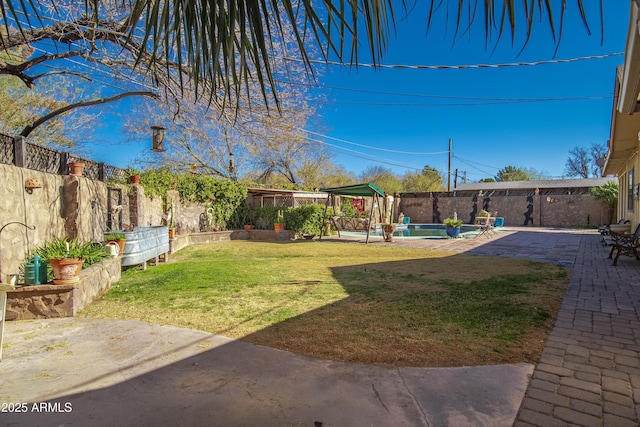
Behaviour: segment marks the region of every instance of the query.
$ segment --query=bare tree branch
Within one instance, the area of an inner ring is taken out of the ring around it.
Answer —
[[[53,111],[41,117],[30,125],[24,128],[20,135],[26,137],[36,128],[49,120],[50,120],[73,109],[97,105],[112,102],[126,97],[135,96],[145,96],[157,99],[158,95],[152,92],[139,92],[125,92],[112,97],[98,99],[70,104],[66,106]]]

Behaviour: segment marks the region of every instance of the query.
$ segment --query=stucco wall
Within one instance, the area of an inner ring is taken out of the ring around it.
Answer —
[[[610,212],[606,203],[594,200],[592,196],[583,194],[565,194],[552,196],[542,195],[492,196],[488,202],[488,211],[493,215],[497,210],[497,217],[505,217],[505,225],[518,226],[525,225],[525,217],[528,212],[530,220],[527,225],[551,227],[574,227],[580,224],[593,224],[598,225],[608,223]],[[481,211],[487,201],[480,196],[475,202],[473,196],[453,196],[433,193],[424,193],[412,195],[403,195],[399,204],[399,211],[411,218],[411,223],[423,223],[442,222],[445,218],[450,217],[456,212],[459,219],[467,223],[472,223],[472,213]],[[530,202],[527,197],[531,198]]]

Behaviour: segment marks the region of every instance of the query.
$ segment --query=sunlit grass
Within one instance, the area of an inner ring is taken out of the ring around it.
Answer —
[[[82,315],[134,319],[194,328],[300,353],[338,360],[418,366],[444,366],[501,363],[536,360],[565,289],[567,270],[559,266],[520,259],[471,256],[416,249],[346,243],[307,241],[284,243],[233,241],[188,247],[174,255],[171,263],[151,267],[145,271],[131,269],[123,273],[123,278],[99,301],[91,305]]]

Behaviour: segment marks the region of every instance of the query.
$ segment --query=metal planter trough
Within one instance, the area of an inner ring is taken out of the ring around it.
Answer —
[[[162,254],[165,263],[168,259],[169,251],[169,239],[167,226],[153,226],[149,227],[136,227],[130,232],[125,232],[126,240],[122,257],[122,266],[142,265],[145,270],[149,260],[155,259],[156,264],[158,263]]]

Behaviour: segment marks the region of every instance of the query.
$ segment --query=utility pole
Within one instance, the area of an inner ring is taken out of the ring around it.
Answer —
[[[458,188],[457,187],[458,171],[457,167],[455,170],[454,179],[454,189]]]
[[[450,137],[449,141],[448,162],[448,167],[447,188],[447,192],[451,192],[451,167],[452,147],[452,140]]]

